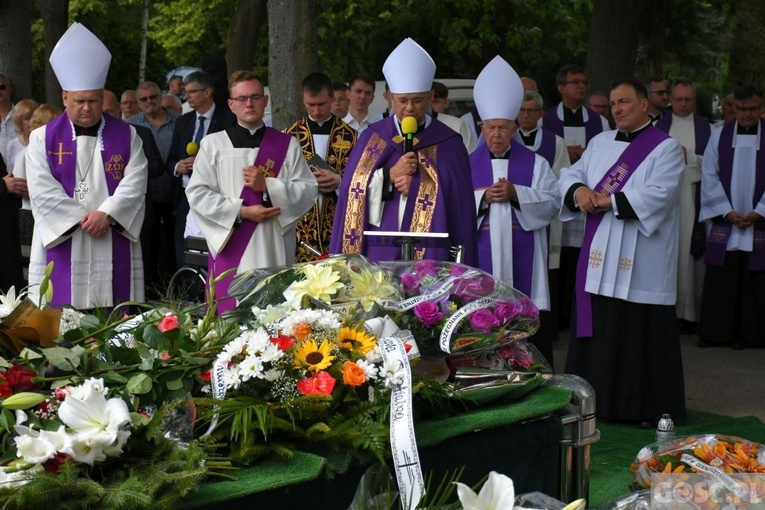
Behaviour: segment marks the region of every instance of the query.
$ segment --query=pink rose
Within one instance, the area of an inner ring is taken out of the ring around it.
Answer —
[[[525,317],[534,319],[539,316],[539,310],[528,297],[524,296],[520,299],[522,309],[521,314]]]
[[[431,328],[435,326],[440,320],[444,318],[444,315],[437,304],[426,301],[416,305],[413,310],[414,314],[426,327]]]
[[[506,324],[516,318],[521,312],[523,307],[518,301],[501,301],[496,304],[494,312],[501,324]]]
[[[420,280],[427,276],[437,276],[438,272],[435,261],[430,259],[426,259],[419,263],[415,266],[415,272],[417,276]]]
[[[158,329],[163,333],[179,328],[179,323],[178,318],[171,312],[167,312],[157,325]]]
[[[420,284],[420,280],[413,274],[409,273],[406,273],[401,276],[401,279],[405,292],[409,293],[416,290]]]
[[[469,316],[471,328],[482,333],[487,333],[499,326],[499,320],[487,309],[480,309]]]

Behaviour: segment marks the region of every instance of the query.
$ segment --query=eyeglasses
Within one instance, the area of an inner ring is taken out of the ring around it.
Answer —
[[[654,91],[650,91],[649,94],[667,95],[670,93],[666,90],[658,90]]]
[[[410,105],[415,108],[421,107],[425,102],[424,98],[409,99],[394,97],[394,101],[401,106],[405,106]]]
[[[0,91],[5,90],[7,89],[7,85],[5,84],[0,84]]]
[[[127,101],[121,101],[120,104],[124,106],[133,104],[137,104],[137,102],[135,101],[125,100]]]
[[[756,113],[760,111],[762,107],[761,105],[759,106],[747,107],[739,106],[735,107],[737,112],[746,113]]]
[[[535,113],[541,111],[541,109],[539,108],[529,109],[525,108],[521,108],[519,111],[519,114],[530,114]]]
[[[193,94],[197,93],[201,91],[207,90],[207,88],[200,88],[196,89],[186,89],[185,92],[188,96],[188,94]]]
[[[255,102],[262,100],[265,96],[261,94],[252,94],[254,95],[246,96],[239,96],[231,99],[236,102],[241,104],[245,104],[248,100],[252,100],[250,101]]]
[[[672,100],[674,102],[683,103],[687,102],[688,103],[695,102],[696,99],[694,98],[679,98],[673,97]]]
[[[566,85],[570,84],[577,85],[588,85],[588,80],[584,79],[576,79],[574,80],[564,81],[563,84]]]
[[[144,97],[139,97],[138,100],[142,102],[153,101],[159,98],[159,94],[155,94],[153,95],[152,95]]]

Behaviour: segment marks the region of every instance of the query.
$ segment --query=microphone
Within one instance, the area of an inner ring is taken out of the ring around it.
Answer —
[[[404,143],[404,154],[413,151],[413,138],[418,128],[416,119],[412,116],[407,116],[402,119],[401,124],[401,129],[403,134],[405,138]]]

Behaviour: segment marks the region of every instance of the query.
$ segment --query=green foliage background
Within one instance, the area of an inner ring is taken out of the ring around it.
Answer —
[[[509,60],[520,74],[534,77],[547,101],[558,100],[553,78],[558,68],[565,63],[586,64],[593,0],[391,0],[374,2],[369,0],[317,0],[318,68],[336,80],[344,80],[362,71],[382,80],[381,66],[390,51],[405,37],[413,37],[429,51],[438,65],[437,78],[474,78],[485,63],[498,54]],[[672,79],[691,78],[700,85],[701,106],[715,93],[725,94],[741,81],[761,82],[761,51],[755,51],[762,43],[754,28],[765,22],[765,8],[756,0],[744,0],[734,3],[723,0],[641,0],[640,38],[635,75],[659,74]],[[230,21],[236,12],[238,0],[149,0],[150,11],[146,78],[165,87],[165,73],[178,66],[199,66],[203,56],[225,55]],[[143,0],[70,0],[70,21],[81,21],[102,39],[114,54],[107,86],[117,92],[137,86]],[[42,23],[34,1],[34,96],[43,98],[44,54],[42,42]],[[253,69],[266,78],[268,74],[268,22],[259,34]]]

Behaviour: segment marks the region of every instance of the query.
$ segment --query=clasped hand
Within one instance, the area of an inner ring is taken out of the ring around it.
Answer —
[[[254,166],[248,166],[243,169],[243,178],[246,186],[257,192],[267,192],[265,177],[263,173]]]
[[[730,211],[725,217],[725,219],[737,227],[743,229],[747,228],[751,226],[757,221],[763,218],[758,214],[756,212],[752,211],[746,215],[743,215],[734,211]]]
[[[581,211],[586,214],[595,214],[606,211],[611,210],[612,206],[610,196],[599,193],[585,186],[582,186],[576,190],[574,195],[576,203]]]
[[[517,194],[514,185],[505,178],[500,178],[497,182],[493,183],[484,193],[483,200],[486,204],[504,202],[512,200],[517,200]]]
[[[412,177],[411,177],[417,169],[418,162],[416,154],[413,152],[408,152],[400,157],[394,166],[390,170],[390,181],[402,195],[407,196],[410,188]]]

